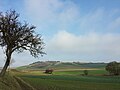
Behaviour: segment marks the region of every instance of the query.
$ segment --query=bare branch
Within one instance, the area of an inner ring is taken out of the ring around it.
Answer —
[[[9,64],[11,57],[12,53],[16,51],[19,52],[19,53],[25,51],[23,50],[28,50],[32,56],[37,57],[39,56],[37,55],[41,55],[46,54],[43,51],[44,47],[44,43],[40,35],[36,35],[34,29],[37,28],[33,25],[29,25],[28,23],[25,23],[27,22],[21,23],[18,18],[19,16],[19,14],[15,11],[9,10],[11,11],[7,11],[5,14],[1,13],[0,14],[0,46],[5,48],[5,52],[7,59],[6,61],[9,61],[9,62],[6,63],[7,66]]]

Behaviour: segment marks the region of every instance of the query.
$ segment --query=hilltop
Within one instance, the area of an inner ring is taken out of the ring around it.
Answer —
[[[28,69],[41,69],[42,70],[50,68],[55,69],[69,69],[70,68],[77,69],[81,68],[79,69],[86,68],[104,68],[106,65],[106,63],[88,63],[74,62],[67,62],[53,61],[37,61],[39,62],[35,62],[25,66],[18,67],[17,69],[25,69],[23,70]]]

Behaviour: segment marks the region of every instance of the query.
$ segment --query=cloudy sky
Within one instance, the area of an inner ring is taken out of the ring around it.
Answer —
[[[9,9],[16,10],[19,14],[20,12],[20,21],[26,21],[31,24],[35,25],[37,27],[35,31],[40,34],[41,34],[43,39],[46,44],[45,49],[44,51],[48,54],[43,56],[45,57],[40,57],[39,59],[35,59],[26,52],[19,54],[14,53],[13,58],[15,61],[12,66],[16,66],[25,65],[35,61],[42,60],[51,60],[70,61],[91,62],[101,62],[120,61],[120,0],[0,0],[0,12],[4,12],[7,10],[11,10]],[[0,66],[2,66],[4,62],[4,57],[5,57],[2,51],[2,49],[0,49]]]

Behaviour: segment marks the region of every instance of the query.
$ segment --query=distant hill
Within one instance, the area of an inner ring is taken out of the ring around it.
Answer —
[[[74,69],[77,69],[82,68],[80,69],[85,68],[104,68],[106,65],[106,63],[88,63],[74,62],[67,62],[53,61],[43,61],[45,62],[41,61],[37,61],[39,62],[35,62],[25,66],[18,67],[17,69],[22,69],[20,70],[25,69],[23,70],[28,69],[41,69],[42,70],[50,68],[55,69],[72,69],[70,68]]]

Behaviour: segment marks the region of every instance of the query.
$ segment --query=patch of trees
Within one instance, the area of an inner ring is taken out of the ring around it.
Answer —
[[[108,63],[106,67],[105,68],[109,73],[111,75],[120,75],[120,63],[119,63],[115,61]]]

